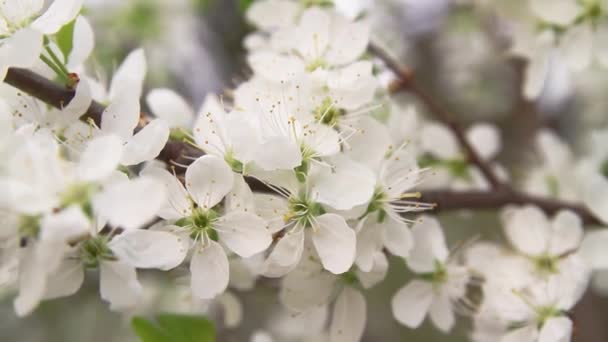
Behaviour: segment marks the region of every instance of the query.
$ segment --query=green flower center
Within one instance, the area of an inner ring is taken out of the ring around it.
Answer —
[[[333,6],[333,0],[301,0],[302,5],[306,8],[316,6],[322,7]]]
[[[116,259],[108,245],[109,237],[105,235],[100,235],[98,236],[92,237],[86,240],[81,244],[80,251],[80,257],[83,262],[84,266],[88,268],[94,268],[98,267],[100,261],[106,260],[107,261],[115,261]]]
[[[308,72],[312,72],[319,68],[323,68],[327,66],[327,64],[323,59],[319,58],[317,58],[309,63],[306,67],[305,70]]]
[[[446,282],[448,278],[448,275],[447,270],[444,264],[436,260],[435,263],[435,269],[433,272],[422,274],[421,277],[424,280],[432,283],[436,285],[440,285]]]
[[[558,264],[559,262],[559,257],[553,256],[547,254],[539,257],[534,258],[534,262],[537,270],[543,273],[550,274],[555,274],[559,272]]]
[[[61,195],[61,207],[64,208],[74,205],[80,206],[83,211],[89,218],[93,218],[93,212],[91,200],[94,194],[99,190],[99,186],[94,184],[88,183],[81,183],[72,185]]]
[[[333,102],[331,98],[327,97],[323,101],[314,111],[313,113],[315,120],[321,123],[331,126],[336,125],[340,117],[344,115],[344,110],[337,108]]]
[[[177,221],[175,224],[179,226],[187,228],[189,231],[191,238],[196,240],[205,234],[215,241],[219,240],[217,232],[214,228],[214,224],[218,217],[218,213],[214,209],[204,210],[201,208],[194,208],[191,216],[185,217]]]
[[[554,307],[541,307],[536,309],[538,326],[539,328],[543,326],[549,319],[560,316],[564,313],[562,311]]]
[[[312,227],[313,225],[314,217],[319,216],[325,213],[324,208],[320,204],[310,200],[305,196],[300,196],[296,198],[290,198],[288,201],[288,206],[289,210],[284,218],[285,222],[293,221],[300,225],[304,227]]]

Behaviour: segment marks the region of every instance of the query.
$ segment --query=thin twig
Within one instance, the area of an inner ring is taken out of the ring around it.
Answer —
[[[410,69],[400,65],[384,51],[380,48],[372,44],[369,48],[372,53],[384,62],[389,69],[396,75],[397,79],[391,86],[389,90],[395,92],[402,90],[410,92],[418,98],[437,119],[445,124],[454,134],[465,153],[467,160],[476,166],[481,172],[490,185],[495,189],[501,189],[507,187],[499,179],[494,172],[490,164],[481,157],[468,140],[463,128],[450,112],[445,110],[424,90],[419,85],[415,79],[415,73]]]

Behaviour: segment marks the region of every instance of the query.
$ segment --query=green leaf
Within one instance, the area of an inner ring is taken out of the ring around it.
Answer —
[[[142,342],[215,342],[215,330],[213,324],[208,320],[203,317],[177,314],[161,314],[156,317],[156,322],[152,322],[140,317],[133,318],[132,322],[132,326],[135,332],[140,338]]]
[[[65,58],[67,58],[72,50],[73,46],[73,39],[75,23],[75,19],[69,23],[63,26],[56,35],[56,39],[57,43]]]
[[[249,7],[253,4],[254,0],[239,0],[239,11],[240,9],[241,13],[245,13]]]

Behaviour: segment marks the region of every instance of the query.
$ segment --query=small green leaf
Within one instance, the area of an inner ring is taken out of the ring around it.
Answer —
[[[213,324],[208,320],[203,317],[177,314],[162,314],[156,317],[156,322],[152,322],[140,317],[133,318],[132,325],[135,332],[140,338],[142,342],[215,342],[215,330]]]
[[[253,4],[254,0],[239,0],[239,11],[240,9],[241,13],[245,13],[249,7]]]
[[[73,46],[73,39],[75,23],[75,19],[69,23],[63,26],[56,35],[56,39],[57,43],[65,58],[67,58],[72,50]]]

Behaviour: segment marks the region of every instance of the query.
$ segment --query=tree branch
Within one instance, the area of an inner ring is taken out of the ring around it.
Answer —
[[[58,84],[28,69],[16,68],[9,68],[4,82],[56,108],[60,109],[64,107],[71,101],[75,94],[75,91],[67,87]],[[98,126],[101,124],[101,118],[105,107],[97,102],[93,101],[84,116],[93,119]]]
[[[467,160],[479,168],[484,177],[493,189],[500,189],[508,187],[501,182],[492,169],[492,167],[481,157],[470,143],[466,137],[465,131],[451,113],[443,109],[427,92],[422,89],[416,81],[414,72],[411,69],[401,66],[384,51],[371,43],[369,48],[372,53],[384,62],[389,69],[399,78],[392,84],[389,90],[392,92],[397,92],[403,90],[410,92],[418,98],[438,120],[444,123],[454,134],[465,153]]]
[[[585,224],[591,224],[600,225],[603,223],[593,215],[583,204],[557,200],[549,198],[531,195],[506,189],[495,191],[465,191],[437,190],[423,191],[421,201],[428,203],[433,203],[437,205],[434,211],[446,211],[468,209],[498,209],[507,205],[534,205],[538,207],[546,213],[552,215],[561,210],[570,210],[579,216]]]
[[[602,224],[583,204],[560,201],[547,198],[529,195],[512,190],[508,185],[494,191],[473,191],[459,192],[448,190],[423,191],[422,201],[437,204],[436,211],[445,211],[465,209],[497,209],[509,204],[520,205],[529,204],[536,205],[547,213],[552,214],[563,209],[571,210],[580,216],[585,223],[592,224]],[[10,67],[5,82],[30,95],[39,99],[48,104],[57,108],[61,108],[68,104],[74,95],[74,91],[56,84],[29,70]],[[168,141],[158,158],[170,164],[172,161],[186,165],[193,160],[187,156],[196,157],[202,153],[186,143],[175,141]],[[104,106],[94,101],[86,113],[85,117],[93,118],[99,126]],[[444,113],[430,101],[433,107],[443,116]],[[461,132],[460,127],[456,125],[451,127]],[[422,98],[428,98],[422,92]],[[252,188],[257,187],[254,181]],[[404,73],[403,78],[408,79]]]

